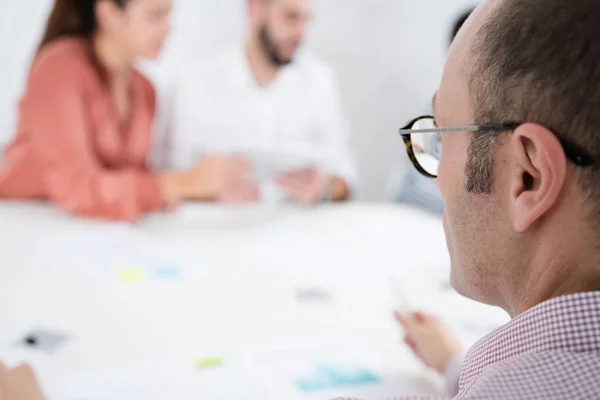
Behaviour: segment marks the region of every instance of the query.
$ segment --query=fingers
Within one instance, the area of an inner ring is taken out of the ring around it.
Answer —
[[[421,354],[419,350],[417,342],[411,337],[408,336],[403,339],[404,342],[418,358],[421,358]]]
[[[239,182],[246,180],[252,172],[253,168],[252,164],[245,159],[241,158],[236,158],[228,161],[225,165],[224,172],[226,186],[234,185]]]
[[[413,331],[420,327],[423,323],[422,319],[418,317],[418,313],[414,313],[408,314],[397,311],[396,310],[395,315],[396,319],[400,324],[405,331]]]
[[[300,194],[309,190],[311,186],[303,180],[296,177],[286,177],[288,178],[283,178],[278,181],[281,186],[285,189],[295,194],[297,193]]]
[[[239,186],[230,187],[220,194],[219,199],[223,203],[232,205],[252,202],[258,200],[260,196],[260,192],[259,188],[255,185],[237,185]]]
[[[406,324],[412,323],[416,323],[423,324],[433,322],[437,320],[436,318],[424,312],[419,311],[409,314],[403,313],[399,311],[395,311],[395,316],[397,320],[400,324],[404,326]]]
[[[426,365],[428,361],[424,358],[421,346],[427,345],[423,343],[423,336],[424,326],[420,321],[416,313],[406,314],[397,311],[395,314],[397,320],[404,329],[404,335],[403,342],[409,347],[416,357],[422,360]]]
[[[30,377],[34,378],[34,372],[31,366],[27,364],[21,364],[14,369],[15,374],[24,377],[28,378]]]
[[[285,175],[278,179],[278,183],[283,189],[286,195],[290,198],[303,204],[309,202],[311,194],[311,188],[309,184],[301,177],[299,173],[296,172]]]
[[[284,174],[278,180],[281,184],[285,184],[294,182],[298,184],[302,184],[309,185],[313,183],[318,177],[318,172],[313,168],[306,168],[298,170],[291,171]]]
[[[289,183],[281,185],[287,197],[288,197],[303,205],[308,205],[316,203],[318,200],[318,196],[312,187],[308,185],[301,183],[293,182],[289,182]]]
[[[414,313],[414,317],[418,322],[423,323],[427,323],[433,321],[434,319],[433,317],[423,312],[419,311]]]
[[[296,180],[301,183],[307,185],[309,185],[315,181],[317,175],[316,175],[315,171],[306,169],[305,169],[298,171],[295,175]]]
[[[406,328],[409,322],[409,316],[399,311],[395,311],[394,314],[395,317],[398,323],[404,328]]]
[[[253,168],[252,163],[246,159],[244,158],[239,157],[235,157],[230,160],[230,165],[231,171],[235,174],[245,175],[251,173]]]
[[[299,177],[298,173],[288,173],[283,175],[277,179],[277,183],[281,185],[281,186],[292,187],[296,187],[302,184],[303,180]]]
[[[0,376],[0,393],[0,397],[5,394],[7,399],[16,399],[39,400],[43,400],[44,396],[38,383],[33,369],[28,365],[23,364],[11,370],[9,370],[3,365],[4,370]]]
[[[235,196],[227,195],[219,198],[219,200],[222,204],[229,205],[240,205],[250,203],[256,201],[250,196],[241,196],[237,195]]]
[[[252,173],[253,167],[249,161],[243,158],[229,158],[221,156],[210,156],[201,160],[197,168],[201,173],[198,182],[208,182],[209,192],[215,199],[222,200],[223,194],[231,190],[230,188],[248,184],[248,176]]]
[[[176,213],[179,207],[179,203],[177,203],[173,202],[175,203],[170,203],[166,205],[165,210],[168,213]]]
[[[313,204],[319,201],[327,185],[327,177],[321,174],[313,168],[306,168],[300,170],[289,172],[281,176],[276,182],[281,186],[288,197],[302,204],[307,205]]]
[[[242,157],[227,157],[219,155],[211,155],[203,158],[197,163],[195,168],[202,171],[206,171],[210,175],[215,175],[230,178],[232,177],[238,179],[246,176],[252,172],[253,168],[252,163]]]

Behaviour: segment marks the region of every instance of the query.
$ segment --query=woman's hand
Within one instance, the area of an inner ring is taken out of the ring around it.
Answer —
[[[186,172],[178,173],[166,173],[160,176],[159,179],[163,201],[167,208],[171,208],[183,201],[188,200],[216,201],[227,189],[247,180],[248,176],[252,171],[252,165],[244,159],[219,156],[209,156],[200,160],[193,168]]]

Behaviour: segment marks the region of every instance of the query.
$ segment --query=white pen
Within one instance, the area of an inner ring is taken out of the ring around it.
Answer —
[[[397,277],[391,279],[390,284],[395,297],[399,307],[398,311],[410,313],[415,309],[403,290]]]

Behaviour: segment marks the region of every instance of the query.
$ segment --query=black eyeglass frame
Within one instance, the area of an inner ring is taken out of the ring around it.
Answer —
[[[414,167],[423,175],[429,178],[437,178],[437,176],[428,172],[422,167],[418,161],[414,151],[411,134],[431,133],[456,132],[462,132],[466,131],[475,132],[490,132],[513,131],[522,124],[514,122],[480,125],[439,128],[423,129],[415,129],[411,128],[420,120],[427,119],[435,120],[434,116],[428,115],[424,115],[411,120],[406,126],[400,129],[399,132],[404,142],[407,153]],[[576,145],[567,140],[561,138],[557,136],[567,158],[580,167],[585,167],[593,165],[596,161],[589,154]]]

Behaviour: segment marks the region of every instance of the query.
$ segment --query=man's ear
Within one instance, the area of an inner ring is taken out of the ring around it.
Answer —
[[[515,172],[511,179],[511,200],[513,229],[517,232],[524,232],[552,208],[556,203],[564,186],[567,172],[567,160],[563,149],[557,137],[549,130],[538,124],[528,123],[522,125],[515,130],[511,138],[512,153],[515,158]]]

